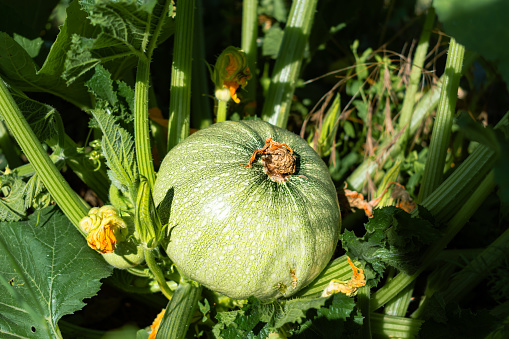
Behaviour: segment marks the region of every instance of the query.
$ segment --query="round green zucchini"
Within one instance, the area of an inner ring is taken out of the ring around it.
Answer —
[[[163,223],[168,223],[167,254],[185,275],[210,289],[235,299],[244,299],[251,296],[264,300],[291,296],[311,282],[323,269],[330,260],[338,241],[341,220],[336,191],[325,164],[313,149],[300,136],[262,121],[225,121],[196,132],[171,150],[162,162],[154,188],[154,199]]]

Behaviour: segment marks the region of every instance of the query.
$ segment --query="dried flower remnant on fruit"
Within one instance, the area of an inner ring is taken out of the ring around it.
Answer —
[[[122,241],[126,238],[128,231],[126,223],[121,217],[118,210],[114,206],[106,205],[100,208],[95,207],[90,210],[88,216],[81,219],[80,226],[83,231],[87,233],[87,242],[90,247],[101,253],[111,253],[115,250],[117,243]]]
[[[155,339],[157,334],[158,329],[160,325],[160,323],[165,313],[165,309],[163,309],[157,316],[154,320],[152,324],[150,325],[151,331],[149,336],[148,339]]]
[[[332,280],[322,293],[321,297],[327,297],[333,294],[338,293],[343,293],[347,295],[345,296],[351,297],[356,295],[359,287],[362,287],[366,285],[366,279],[363,270],[356,267],[350,259],[351,258],[347,257],[348,262],[351,267],[353,271],[353,274],[349,281],[342,281],[335,279]]]
[[[231,46],[229,46],[221,53],[217,60],[213,70],[210,69],[212,79],[215,84],[216,91],[216,96],[218,100],[227,101],[231,98],[237,103],[241,102],[236,92],[239,87],[245,88],[249,79],[252,77],[250,70],[247,64],[246,54],[238,48]]]
[[[291,268],[293,269],[290,269],[290,274],[292,279],[292,283],[291,285],[293,289],[297,288],[298,280],[296,273],[296,269],[295,268]]]
[[[264,147],[258,150],[253,151],[252,155],[247,165],[241,164],[245,167],[252,168],[258,154],[262,155],[263,170],[270,178],[272,180],[278,183],[283,183],[287,181],[291,175],[295,173],[296,163],[296,159],[292,149],[288,145],[274,141],[270,138],[267,138]]]

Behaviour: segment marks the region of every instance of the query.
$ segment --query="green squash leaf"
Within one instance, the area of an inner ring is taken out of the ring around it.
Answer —
[[[101,286],[100,280],[111,274],[112,268],[95,252],[88,247],[85,241],[66,217],[53,206],[31,215],[26,222],[0,222],[0,262],[2,262],[2,271],[0,278],[0,329],[1,337],[48,338],[57,338],[57,322],[63,315],[70,314],[80,309],[85,305],[82,300],[94,296]]]
[[[324,306],[320,308],[312,314],[308,314],[307,320],[297,327],[295,329],[292,333],[294,335],[298,338],[342,338],[345,334],[345,325],[348,318],[350,317],[355,306],[355,300],[346,296],[345,294],[339,293],[329,298]]]
[[[104,135],[102,139],[101,146],[109,168],[108,175],[115,186],[124,192],[126,192],[133,187],[138,180],[138,172],[135,153],[134,142],[132,136],[124,129],[116,124],[112,116],[100,109],[97,109],[92,112],[96,120]]]
[[[228,339],[241,338],[257,338],[261,333],[257,334],[253,334],[253,330],[260,321],[260,308],[261,304],[259,300],[255,298],[250,298],[248,303],[243,306],[242,309],[228,312],[219,312],[216,316],[218,323],[214,326],[213,331],[215,337]],[[266,338],[268,334],[261,338]]]
[[[82,10],[77,0],[71,2],[66,10],[67,15],[65,23],[60,27],[60,31],[57,38],[53,44],[46,60],[40,71],[41,74],[56,75],[60,76],[64,71],[66,56],[71,46],[73,35],[92,37],[98,35],[101,31],[99,27],[93,26],[88,19],[88,14]],[[83,81],[79,83],[83,85]]]
[[[157,26],[161,20],[166,20],[161,37],[167,38],[173,33],[173,22],[166,17],[161,17],[165,10],[165,3],[152,0],[141,2],[132,0],[118,1],[105,1],[83,0],[79,2],[87,13],[89,22],[101,31],[96,34],[90,35],[73,34],[72,43],[68,52],[63,76],[71,83],[100,63],[107,63],[106,67],[112,74],[119,75],[125,71],[136,66],[138,58],[144,54],[151,40],[159,38],[153,36]]]
[[[57,130],[56,122],[59,117],[57,117],[58,113],[56,109],[50,106],[31,99],[24,95],[14,92],[10,93],[13,97],[24,116],[39,140],[44,141],[49,139],[55,135]]]
[[[110,116],[123,128],[127,130],[132,135],[134,132],[134,89],[121,80],[112,81],[111,77],[111,73],[100,64],[95,66],[93,76],[85,83],[90,92],[96,96],[96,109],[101,109],[107,111]],[[92,119],[89,124],[91,128],[101,128],[97,124],[95,120]]]
[[[39,71],[37,66],[25,49],[6,33],[0,32],[0,74],[4,80],[8,82],[11,86],[15,87],[19,90],[29,92],[46,92],[60,97],[81,107],[90,105],[90,97],[86,89],[83,84],[77,83],[68,87],[65,82],[60,76],[60,73],[50,73]]]
[[[13,173],[9,174],[0,175],[0,187],[2,195],[0,198],[0,221],[18,221],[25,217],[26,213],[25,208],[24,191],[25,183]]]
[[[117,97],[114,91],[113,86],[113,82],[111,79],[111,75],[102,65],[97,65],[95,68],[95,72],[93,76],[86,82],[86,86],[89,88],[92,93],[95,93],[98,98],[107,101],[113,107],[117,102]]]
[[[489,1],[479,0],[435,0],[433,3],[440,21],[443,25],[446,33],[452,36],[461,44],[470,50],[476,52],[497,65],[499,71],[509,89],[509,31],[507,28],[507,21],[509,10],[509,2],[505,0],[493,0]]]
[[[18,34],[14,33],[13,37],[16,42],[22,47],[23,47],[30,57],[34,58],[38,55],[42,45],[43,45],[43,40],[39,37],[35,39],[31,40],[22,36]]]
[[[374,210],[373,216],[365,226],[366,232],[364,236],[359,239],[352,231],[345,231],[341,236],[342,245],[350,257],[366,261],[365,272],[369,286],[377,283],[387,266],[392,266],[410,275],[414,273],[419,264],[424,252],[432,242],[437,240],[442,234],[435,227],[430,214],[422,206],[418,206],[417,213],[411,214],[393,206],[389,206]]]
[[[261,320],[268,323],[272,328],[279,328],[287,323],[301,322],[306,315],[306,311],[313,308],[318,309],[324,305],[327,299],[328,298],[308,298],[304,299],[294,299],[282,301],[275,301],[270,304],[264,304],[261,308]]]

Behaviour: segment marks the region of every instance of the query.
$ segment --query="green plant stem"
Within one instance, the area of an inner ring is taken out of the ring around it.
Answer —
[[[372,313],[371,316],[372,332],[376,338],[414,338],[418,337],[419,330],[423,322],[422,320],[408,318],[381,314],[377,313]]]
[[[152,188],[155,181],[155,174],[152,156],[152,152],[150,142],[150,132],[148,114],[150,71],[150,64],[153,52],[156,46],[157,40],[162,29],[170,4],[170,0],[166,0],[163,6],[164,9],[152,35],[149,34],[150,26],[146,29],[141,48],[143,53],[139,56],[136,76],[135,95],[134,122],[136,153],[137,162],[140,174],[147,178],[150,187]]]
[[[246,53],[246,56],[249,67],[252,71],[251,73],[252,77],[245,88],[246,92],[245,99],[247,102],[256,101],[256,92],[258,80],[256,71],[257,49],[257,45],[256,41],[258,37],[258,14],[257,10],[258,0],[244,0],[243,3],[241,49]]]
[[[361,338],[372,338],[371,324],[371,320],[370,301],[370,297],[371,293],[370,288],[371,287],[365,286],[358,288],[357,299],[357,307],[361,312],[364,317],[362,329],[362,333]]]
[[[407,314],[409,305],[413,294],[414,288],[413,282],[403,289],[397,296],[397,297],[389,301],[386,305],[384,309],[384,314],[395,316],[399,316],[403,317]]]
[[[212,113],[211,104],[212,100],[209,96],[209,90],[210,74],[206,66],[205,41],[203,23],[203,1],[207,0],[199,0],[196,4],[195,25],[193,51],[193,68],[192,73],[193,77],[192,86],[191,106],[193,110],[191,117],[192,126],[195,128],[202,129],[207,127],[212,124]]]
[[[442,238],[435,242],[428,250],[423,259],[422,263],[417,272],[412,275],[407,275],[403,273],[399,273],[395,278],[388,282],[379,290],[375,292],[371,300],[371,309],[373,311],[384,305],[396,296],[418,277],[421,273],[431,265],[441,250],[447,246],[447,245],[462,228],[486,198],[493,190],[495,186],[493,179],[494,177],[493,170],[485,178],[461,208],[457,212],[455,216],[447,223],[447,227]]]
[[[179,7],[176,16],[176,26],[174,48],[174,54],[172,67],[169,112],[168,141],[168,151],[189,135],[190,123],[191,76],[192,72],[192,53],[193,39],[194,17],[194,0],[180,0]]]
[[[135,111],[134,116],[136,155],[140,175],[146,177],[150,187],[152,188],[155,181],[155,174],[152,157],[150,142],[148,111],[148,91],[150,75],[150,59],[145,57],[140,57],[138,63],[136,76],[135,97]]]
[[[446,222],[454,215],[455,211],[459,210],[467,199],[480,184],[482,179],[487,175],[493,166],[497,158],[496,152],[492,149],[484,145],[479,145],[472,153],[437,189],[422,202],[423,206],[430,211],[438,222]],[[507,132],[509,128],[509,111],[502,118],[495,127],[495,129]]]
[[[427,158],[418,199],[418,201],[422,201],[434,191],[442,183],[447,150],[449,147],[450,138],[456,103],[459,83],[462,69],[464,52],[464,47],[456,42],[454,38],[451,38],[448,54],[439,104],[434,124]]]
[[[150,270],[154,276],[162,292],[170,301],[172,297],[173,292],[167,284],[166,280],[162,271],[156,262],[151,250],[144,250],[145,260]]]
[[[157,333],[156,339],[163,339],[168,338],[177,339],[181,339],[185,338],[187,332],[191,322],[194,312],[197,307],[201,294],[202,287],[194,282],[190,281],[182,281],[179,285],[168,305]]]
[[[424,25],[415,53],[410,75],[409,84],[407,87],[399,119],[398,126],[399,130],[406,131],[402,137],[404,139],[402,147],[404,149],[410,135],[410,130],[409,126],[411,121],[415,103],[416,102],[415,98],[421,78],[424,63],[428,49],[429,44],[429,40],[433,26],[435,17],[434,7],[430,6],[426,17]]]
[[[80,219],[87,215],[89,208],[71,188],[62,176],[42,146],[10,94],[2,79],[0,79],[0,107],[1,113],[8,127],[28,159],[55,201],[67,217],[80,232],[84,236],[84,232],[80,229],[79,224]]]
[[[275,64],[270,86],[268,92],[262,111],[262,119],[282,128],[286,128],[291,106],[292,98],[299,75],[305,48],[308,41],[317,4],[317,0],[294,0],[292,5],[277,59]]]
[[[227,101],[221,100],[217,100],[217,115],[216,122],[219,122],[226,121],[227,117]]]

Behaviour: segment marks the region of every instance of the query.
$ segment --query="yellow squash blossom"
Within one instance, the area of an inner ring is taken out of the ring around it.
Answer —
[[[239,87],[245,88],[249,79],[252,77],[250,70],[247,64],[246,54],[238,48],[231,46],[229,46],[221,53],[217,60],[213,71],[211,70],[211,75],[216,87],[216,96],[218,100],[227,101],[230,97],[237,103],[241,102],[236,92]],[[226,90],[228,94],[225,95],[224,90]]]
[[[128,232],[127,226],[124,220],[120,217],[119,212],[114,206],[106,205],[100,208],[93,208],[89,211],[89,215],[80,221],[80,226],[83,231],[87,233],[87,242],[90,247],[101,253],[113,253],[118,242],[125,240]]]

